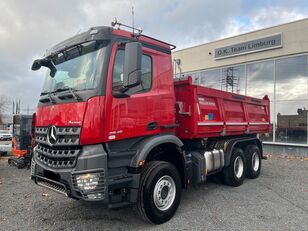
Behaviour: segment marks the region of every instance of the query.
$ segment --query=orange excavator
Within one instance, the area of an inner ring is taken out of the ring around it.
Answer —
[[[13,130],[12,147],[12,151],[13,157],[9,158],[8,161],[9,165],[15,166],[18,168],[23,168],[27,166],[29,167],[31,162],[32,154],[33,147],[35,146],[34,135],[34,121],[35,114],[31,115],[24,115],[18,114],[13,116]]]

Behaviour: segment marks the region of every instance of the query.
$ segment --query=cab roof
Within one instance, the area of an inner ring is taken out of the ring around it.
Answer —
[[[76,35],[61,42],[54,46],[45,53],[44,57],[47,57],[62,51],[83,43],[94,41],[112,40],[114,38],[123,38],[125,39],[139,41],[145,45],[151,46],[155,49],[161,51],[165,53],[171,54],[171,50],[177,48],[173,45],[151,37],[141,34],[137,34],[120,29],[115,29],[111,27],[103,26],[98,26],[96,27],[92,27],[87,31]]]

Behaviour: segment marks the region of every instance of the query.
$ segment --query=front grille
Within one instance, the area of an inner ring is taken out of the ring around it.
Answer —
[[[79,145],[79,141],[81,128],[79,127],[56,127],[56,131],[57,139],[56,143],[52,145],[53,147],[60,146],[68,146]],[[46,145],[50,145],[50,144],[47,139],[48,127],[36,127],[35,132],[36,138],[36,142],[42,144]]]
[[[37,161],[48,167],[58,169],[68,168],[72,168],[76,165],[78,156],[81,150],[79,143],[81,127],[56,127],[56,142],[53,144],[47,141],[48,137],[49,127],[36,127],[35,132],[36,137],[36,141],[38,144],[36,148],[36,153],[35,157]]]
[[[35,162],[32,158],[31,161],[31,176],[34,176],[35,174],[36,163]]]
[[[37,150],[36,159],[43,164],[52,168],[58,168],[56,169],[63,168],[72,168],[76,165],[77,157],[80,151],[80,149],[55,149],[45,146],[43,146],[39,144],[36,149]]]

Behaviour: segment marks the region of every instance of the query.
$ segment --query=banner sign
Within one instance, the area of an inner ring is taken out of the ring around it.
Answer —
[[[283,47],[282,46],[282,33],[278,33],[280,34],[277,34],[261,38],[231,45],[215,49],[215,59],[219,59],[246,54],[248,53],[252,53],[261,51],[279,48]]]

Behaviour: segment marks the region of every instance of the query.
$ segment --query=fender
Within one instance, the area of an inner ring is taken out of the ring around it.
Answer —
[[[240,143],[247,142],[255,143],[258,147],[260,150],[261,154],[261,158],[263,158],[263,150],[262,143],[258,138],[254,137],[253,138],[249,137],[251,138],[236,138],[228,140],[225,144],[225,149],[224,147],[225,154],[224,158],[225,162],[225,166],[229,166],[230,164],[230,163],[232,152],[235,146]]]
[[[137,151],[131,162],[130,167],[138,168],[139,167],[139,163],[141,160],[145,160],[152,149],[157,146],[161,144],[168,143],[172,143],[176,145],[180,148],[184,145],[182,141],[179,138],[174,135],[166,134],[161,134],[163,135],[158,135],[152,136],[143,140],[136,148]],[[185,159],[184,153],[182,157],[184,161]]]

